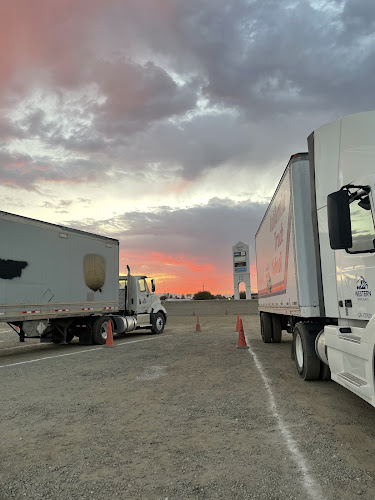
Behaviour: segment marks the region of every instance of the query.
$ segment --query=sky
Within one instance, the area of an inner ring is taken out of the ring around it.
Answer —
[[[232,248],[239,240],[250,245],[252,290],[256,290],[254,236],[290,155],[307,150],[306,137],[315,129],[342,116],[375,108],[375,1],[367,0],[150,0],[2,0],[0,22],[0,210],[113,237],[120,240],[120,269],[125,275],[127,263],[133,273],[156,277],[157,293],[186,294],[202,290],[231,295],[233,291]]]

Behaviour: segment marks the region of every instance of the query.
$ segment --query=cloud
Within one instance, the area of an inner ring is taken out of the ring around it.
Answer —
[[[64,222],[70,226],[93,233],[106,235],[120,240],[121,261],[120,270],[126,273],[126,264],[130,264],[133,274],[159,274],[163,276],[171,276],[171,280],[163,279],[165,284],[169,282],[168,287],[176,293],[183,288],[187,292],[184,280],[188,278],[193,280],[197,287],[202,281],[210,279],[218,294],[221,289],[231,290],[232,284],[232,247],[240,240],[250,245],[252,264],[255,260],[254,247],[255,233],[266,209],[266,205],[252,202],[236,203],[229,199],[212,198],[207,204],[184,209],[174,209],[170,207],[163,207],[147,212],[129,212],[106,220],[71,220]]]
[[[110,182],[120,172],[137,176],[144,182],[157,175],[162,179],[197,179],[208,171],[227,165],[228,169],[245,165],[256,174],[261,168],[278,159],[283,163],[293,151],[306,148],[306,136],[317,126],[341,115],[366,109],[370,106],[375,75],[374,70],[372,4],[369,0],[359,3],[350,0],[325,2],[301,0],[291,3],[272,1],[240,1],[230,5],[222,0],[181,2],[148,0],[123,2],[91,0],[52,2],[20,0],[7,4],[0,26],[9,43],[3,49],[4,62],[0,90],[3,106],[11,120],[0,122],[0,134],[8,139],[2,151],[22,156],[31,175],[15,173],[19,181],[0,174],[3,184],[37,190],[41,182],[95,182],[104,172],[104,182]],[[56,150],[59,158],[53,161]]]
[[[101,61],[96,64],[92,76],[98,84],[101,92],[105,97],[105,101],[101,107],[97,119],[104,124],[106,134],[117,130],[117,133],[131,133],[145,128],[145,124],[149,125],[155,121],[171,118],[176,115],[181,115],[195,108],[197,97],[197,86],[194,80],[178,86],[168,73],[161,67],[150,61],[142,65],[120,59],[111,62]]]
[[[230,277],[226,248],[240,239],[249,242],[264,206],[253,202],[268,200],[291,154],[306,150],[306,137],[319,126],[344,115],[372,108],[375,79],[374,28],[374,2],[370,0],[297,0],[289,2],[254,0],[240,0],[230,3],[223,0],[190,1],[178,0],[68,0],[51,2],[47,0],[17,0],[5,2],[0,20],[2,37],[0,77],[0,202],[21,211],[25,206],[32,216],[60,222],[62,218],[98,232],[117,234],[125,250],[124,257],[142,267],[139,252],[156,265],[161,276],[196,270],[201,279],[207,266],[214,265],[213,275]]]

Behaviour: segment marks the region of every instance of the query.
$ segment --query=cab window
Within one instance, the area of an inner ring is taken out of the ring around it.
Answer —
[[[124,290],[127,286],[127,280],[119,280],[119,290]]]
[[[145,292],[146,290],[146,284],[145,279],[139,279],[139,288],[140,292]]]

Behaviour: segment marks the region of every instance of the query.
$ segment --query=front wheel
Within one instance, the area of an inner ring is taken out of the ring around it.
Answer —
[[[155,315],[153,322],[152,329],[151,327],[151,332],[155,334],[159,334],[163,332],[165,324],[165,319],[163,313],[159,312]]]
[[[293,343],[297,370],[301,377],[306,381],[319,379],[321,367],[321,363],[315,351],[315,339],[318,332],[310,331],[304,323],[300,322],[295,327],[293,335]]]
[[[324,381],[328,381],[331,380],[331,372],[329,366],[322,362],[321,363],[320,379]]]

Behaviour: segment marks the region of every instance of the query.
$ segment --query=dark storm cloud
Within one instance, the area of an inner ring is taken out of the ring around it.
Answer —
[[[34,152],[23,155],[24,167],[16,165],[13,170],[0,157],[0,183],[32,189],[40,181],[65,182],[95,180],[101,171],[117,171],[120,165],[124,172],[142,174],[157,168],[161,175],[180,176],[191,179],[222,165],[245,165],[254,172],[278,158],[282,165],[293,151],[306,148],[306,136],[314,129],[326,122],[344,115],[373,108],[373,90],[375,82],[374,4],[371,0],[321,1],[297,0],[293,2],[274,0],[241,0],[230,3],[223,0],[191,1],[150,0],[119,2],[82,1],[77,4],[69,0],[58,6],[39,0],[34,11],[25,0],[20,1],[28,18],[19,20],[17,8],[9,7],[8,18],[17,28],[13,34],[3,19],[0,24],[11,41],[0,73],[2,102],[10,116],[13,107],[33,88],[42,88],[60,101],[54,117],[47,116],[41,101],[30,104],[23,117],[0,123],[0,132],[5,141],[22,138],[37,139],[48,148],[62,148],[67,157],[85,155],[85,160],[67,160],[59,164],[36,156]],[[69,92],[84,94],[69,105]],[[86,90],[91,84],[97,93],[90,97]],[[208,114],[202,102],[216,108]],[[2,156],[9,154],[3,145]]]
[[[371,0],[360,3],[354,0],[344,2],[327,1],[319,10],[307,1],[283,2],[276,0],[228,3],[220,0],[210,0],[205,2],[179,2],[175,18],[176,28],[164,34],[159,24],[145,35],[156,50],[169,57],[180,71],[191,72],[197,71],[208,80],[202,90],[213,103],[238,108],[254,119],[279,118],[279,114],[289,117],[300,113],[326,109],[327,105],[337,113],[343,114],[368,109],[375,77],[372,69],[374,58],[373,44],[365,45],[365,37],[372,33],[373,21]]]
[[[371,109],[373,105],[373,90],[375,82],[374,58],[374,43],[367,39],[373,27],[372,5],[370,1],[363,2],[361,8],[356,1],[331,1],[317,9],[307,0],[288,3],[276,1],[243,1],[230,4],[219,0],[211,0],[206,2],[178,2],[173,14],[169,30],[163,29],[163,19],[156,19],[152,29],[145,29],[151,20],[139,11],[133,12],[137,22],[133,24],[143,33],[145,41],[158,55],[166,58],[172,68],[184,74],[199,74],[203,81],[200,91],[219,110],[215,116],[198,116],[177,125],[166,123],[156,124],[142,140],[142,146],[135,161],[143,159],[145,163],[160,159],[163,165],[178,165],[184,177],[196,177],[201,172],[228,163],[247,163],[251,170],[278,158],[283,163],[293,151],[306,149],[306,137],[314,129],[326,122],[350,113]],[[231,109],[236,112],[228,116]]]
[[[197,97],[197,84],[193,82],[178,86],[165,70],[151,62],[141,65],[120,60],[113,62],[102,62],[95,67],[93,75],[99,86],[101,91],[106,98],[106,102],[101,106],[98,121],[99,127],[106,135],[110,135],[114,132],[131,134],[148,126],[155,121],[167,119],[176,115],[181,115],[195,108]]]
[[[0,150],[0,184],[9,188],[16,188],[42,193],[46,183],[65,183],[77,185],[92,182],[103,182],[109,173],[101,171],[101,165],[93,159],[88,160],[82,159],[78,159],[59,161],[48,158],[43,158],[33,157],[26,154],[10,153],[6,150]]]
[[[375,27],[375,3],[371,0],[361,0],[361,2],[357,2],[353,1],[345,3],[342,16],[344,25],[345,26],[344,35],[349,40],[353,38],[353,37],[373,35]]]
[[[240,124],[232,115],[223,113],[218,115],[199,116],[192,120],[186,120],[177,126],[173,123],[165,122],[156,124],[144,134],[140,134],[139,138],[127,149],[129,162],[140,167],[151,162],[160,163],[158,169],[161,175],[167,174],[169,169],[174,172],[177,166],[181,175],[190,179],[195,178],[198,174],[226,163],[248,152],[252,141],[251,136],[251,130],[248,124]]]

